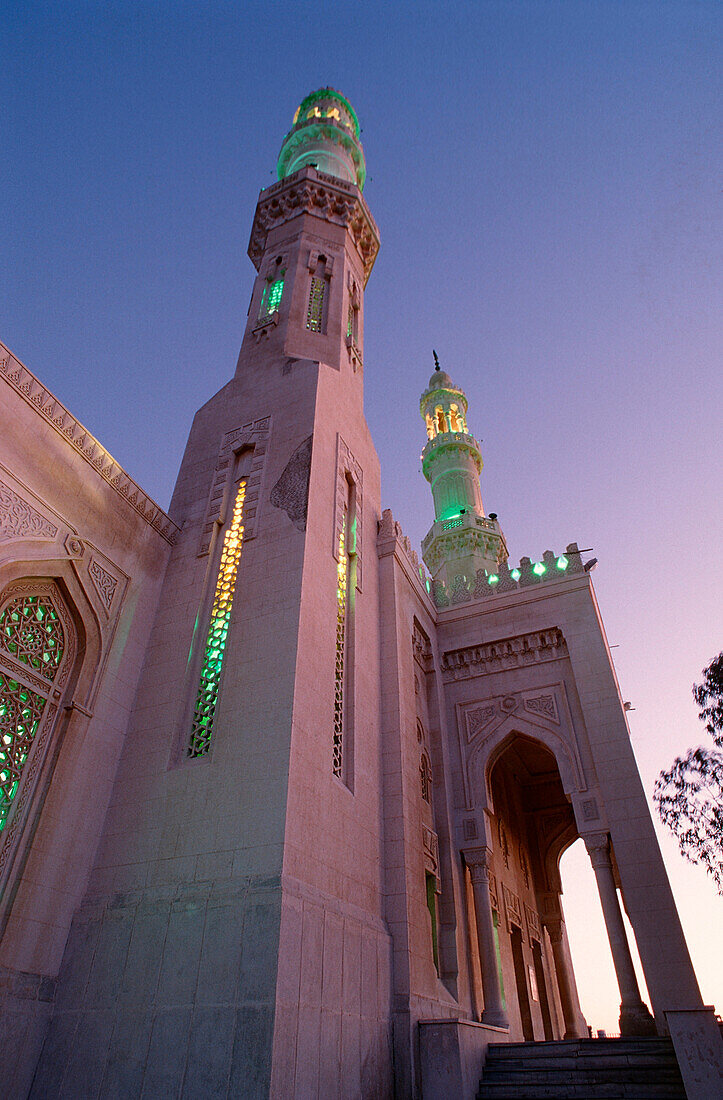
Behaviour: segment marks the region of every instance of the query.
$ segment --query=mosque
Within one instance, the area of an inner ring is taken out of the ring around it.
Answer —
[[[452,1098],[619,1095],[609,1091],[544,1091],[534,1052],[632,1058],[640,1050],[657,1069],[658,1091],[619,1091],[629,1097],[713,1096],[720,1039],[712,1008],[703,1006],[634,759],[623,706],[588,567],[575,542],[513,566],[498,518],[483,509],[475,416],[459,383],[437,364],[419,400],[423,471],[431,489],[434,519],[418,556],[380,497],[380,466],[364,416],[364,294],[379,248],[379,232],[363,196],[365,164],[356,114],[345,96],[327,87],[304,98],[280,149],[277,182],[260,192],[247,249],[257,273],[235,374],[195,415],[168,514],[161,510],[66,407],[4,345],[0,345],[0,1029],[3,1097],[64,1098]],[[591,1040],[580,1009],[561,902],[560,857],[581,836],[592,861],[620,994],[620,1040]],[[644,1000],[634,969],[622,907],[632,927],[647,986]],[[526,1092],[513,1083],[527,1065]]]

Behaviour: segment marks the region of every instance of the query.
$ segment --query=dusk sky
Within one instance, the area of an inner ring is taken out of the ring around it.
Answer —
[[[246,251],[258,191],[274,182],[277,152],[302,97],[328,84],[348,95],[360,118],[368,175],[364,195],[380,228],[382,245],[364,300],[366,413],[381,458],[383,498],[417,548],[433,519],[432,499],[418,459],[426,437],[417,402],[433,368],[432,349],[469,398],[469,428],[482,442],[484,507],[499,514],[514,563],[576,540],[600,560],[593,578],[630,716],[633,743],[648,795],[660,768],[706,736],[691,696],[691,684],[723,646],[721,279],[720,199],[723,5],[711,2],[553,0],[464,3],[165,3],[4,3],[3,7],[0,336],[162,506],[167,507],[193,414],[232,375],[255,273]],[[618,1002],[592,871],[579,841],[563,859],[564,898],[583,1009],[592,1026],[617,1030]],[[722,901],[704,872],[682,862],[674,841],[658,831],[705,1001],[723,1008]]]

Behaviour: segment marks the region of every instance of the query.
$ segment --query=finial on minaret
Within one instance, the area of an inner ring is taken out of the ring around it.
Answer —
[[[433,356],[435,364],[435,369],[436,371],[440,371],[440,365],[438,355],[437,356],[436,350],[433,349]]]

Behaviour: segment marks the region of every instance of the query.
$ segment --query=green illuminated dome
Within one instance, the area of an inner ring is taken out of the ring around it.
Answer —
[[[346,98],[334,89],[324,88],[310,94],[302,101],[295,114],[292,127],[283,141],[277,164],[277,173],[280,181],[305,166],[313,166],[320,171],[355,184],[363,189],[366,174],[364,153],[359,138],[359,126],[356,113]]]

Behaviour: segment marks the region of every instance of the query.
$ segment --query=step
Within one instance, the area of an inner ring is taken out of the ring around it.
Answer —
[[[488,1057],[537,1057],[541,1053],[553,1055],[558,1054],[574,1054],[594,1052],[603,1052],[617,1054],[645,1054],[671,1051],[672,1045],[671,1040],[665,1037],[652,1037],[636,1039],[587,1039],[523,1042],[491,1045],[488,1049]]]
[[[682,1081],[678,1066],[650,1067],[638,1067],[634,1066],[595,1068],[577,1068],[550,1067],[530,1069],[526,1068],[496,1068],[485,1066],[483,1072],[483,1082],[502,1080],[516,1082],[528,1080],[544,1082],[557,1080],[566,1081],[624,1082],[665,1080]]]
[[[572,1069],[594,1069],[599,1068],[624,1069],[632,1066],[646,1068],[664,1068],[669,1067],[677,1069],[677,1062],[673,1053],[666,1052],[662,1054],[633,1056],[628,1055],[600,1054],[558,1055],[544,1054],[534,1058],[502,1058],[488,1057],[485,1063],[485,1068],[513,1069],[527,1069],[531,1070],[549,1068]]]
[[[662,1082],[643,1085],[639,1083],[623,1086],[616,1084],[601,1084],[597,1085],[560,1083],[544,1085],[499,1083],[481,1087],[478,1093],[478,1100],[686,1100],[686,1095],[682,1085]]]

